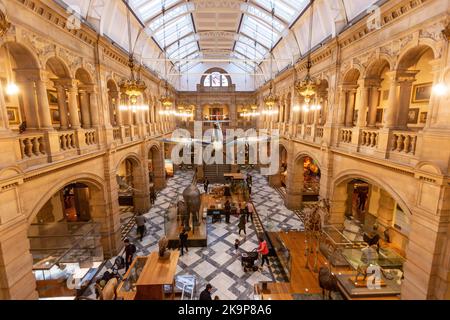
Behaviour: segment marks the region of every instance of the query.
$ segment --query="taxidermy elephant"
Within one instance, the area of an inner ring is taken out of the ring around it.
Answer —
[[[185,224],[185,231],[191,231],[189,224],[190,216],[192,215],[193,226],[199,226],[199,220],[198,215],[200,210],[201,202],[201,194],[199,189],[193,184],[192,184],[183,191],[183,196],[186,208],[186,212],[188,224]]]

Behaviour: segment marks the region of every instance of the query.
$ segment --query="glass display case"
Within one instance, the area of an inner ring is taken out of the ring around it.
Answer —
[[[292,259],[290,251],[287,247],[284,242],[277,233],[269,233],[269,237],[273,248],[285,272],[288,279],[290,279],[291,272],[292,266]]]
[[[117,290],[117,297],[127,300],[133,300],[135,295],[137,291],[137,287],[136,285],[139,278],[142,272],[147,261],[148,257],[137,257],[133,262],[129,269],[125,275]]]

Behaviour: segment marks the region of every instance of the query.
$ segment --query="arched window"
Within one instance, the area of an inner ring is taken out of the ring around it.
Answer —
[[[210,74],[206,75],[203,85],[206,87],[227,87],[229,86],[229,82],[227,76],[224,74],[219,73],[221,72],[213,72]]]

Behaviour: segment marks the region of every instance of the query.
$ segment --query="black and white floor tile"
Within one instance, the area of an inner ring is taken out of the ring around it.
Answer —
[[[252,199],[260,216],[260,222],[247,224],[247,235],[238,236],[238,218],[232,216],[230,224],[223,223],[208,224],[208,246],[204,248],[190,248],[189,252],[180,257],[177,269],[177,275],[191,275],[196,276],[197,284],[197,296],[207,283],[211,283],[213,287],[213,296],[217,295],[223,300],[247,300],[253,298],[253,285],[262,281],[285,281],[281,267],[276,258],[271,258],[271,267],[264,266],[261,271],[251,272],[245,272],[241,264],[240,253],[244,251],[251,251],[258,246],[256,226],[261,233],[261,223],[264,229],[274,231],[290,229],[302,230],[303,226],[295,213],[285,208],[281,196],[268,186],[267,179],[255,171],[251,171],[253,182],[253,190]],[[170,204],[177,200],[187,186],[192,182],[193,172],[181,171],[169,180],[165,189],[160,192],[155,203],[151,209],[145,216],[147,220],[147,233],[141,243],[138,239],[134,225],[127,236],[137,248],[137,255],[145,255],[158,250],[158,241],[164,234],[164,215]],[[239,252],[235,252],[234,243],[237,238],[241,241]],[[113,259],[106,263],[104,268],[99,275],[112,266]]]

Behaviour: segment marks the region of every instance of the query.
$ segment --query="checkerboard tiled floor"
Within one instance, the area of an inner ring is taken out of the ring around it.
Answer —
[[[253,285],[261,281],[284,281],[282,270],[276,258],[271,258],[271,268],[265,266],[261,271],[251,272],[244,272],[240,259],[240,252],[236,253],[234,249],[234,240],[238,238],[241,242],[240,250],[250,251],[257,247],[257,231],[261,232],[263,228],[272,231],[279,231],[289,229],[303,229],[302,224],[295,213],[286,209],[280,195],[268,186],[267,179],[255,171],[251,171],[253,182],[252,198],[260,217],[255,219],[255,224],[247,224],[247,237],[238,235],[238,218],[232,216],[230,224],[223,223],[208,224],[208,246],[204,248],[191,248],[188,253],[181,257],[178,264],[177,275],[194,275],[197,279],[197,296],[208,282],[214,286],[213,295],[217,295],[222,299],[235,300],[233,299],[245,300],[253,298]],[[127,237],[137,246],[137,255],[146,255],[158,249],[158,241],[164,233],[164,213],[169,206],[184,190],[192,181],[192,172],[183,171],[178,173],[168,181],[167,187],[161,191],[154,205],[146,215],[147,221],[147,233],[142,242],[138,241],[135,225],[130,231]],[[112,265],[111,261],[107,261],[100,275]]]

